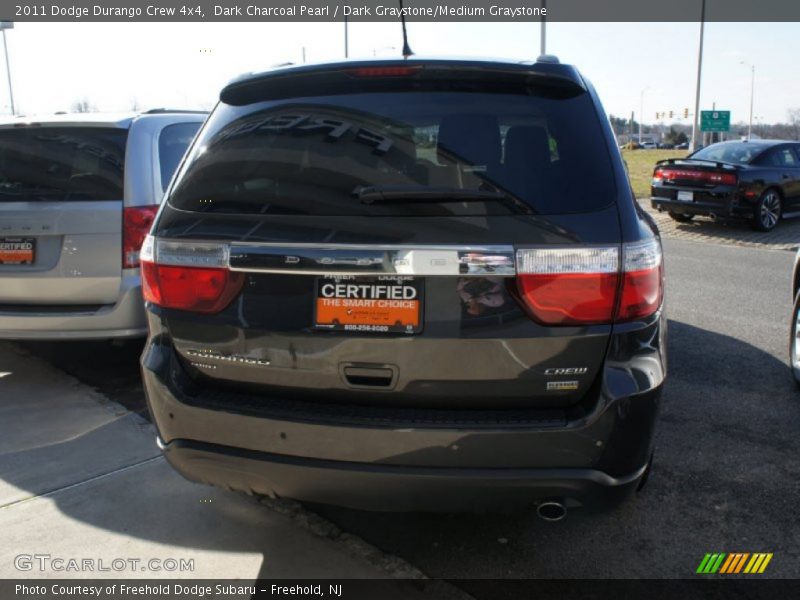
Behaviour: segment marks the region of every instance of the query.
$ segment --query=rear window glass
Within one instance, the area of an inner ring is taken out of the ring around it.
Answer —
[[[587,94],[558,98],[499,93],[436,91],[411,91],[320,96],[267,102],[240,107],[220,105],[201,134],[184,169],[177,179],[168,202],[183,210],[226,213],[328,215],[465,215],[527,213],[551,214],[593,211],[613,203],[615,193],[611,164],[599,119]]]
[[[159,153],[160,173],[162,189],[166,189],[188,146],[199,128],[200,123],[179,123],[164,127],[159,136]]]
[[[740,164],[747,164],[767,148],[767,145],[750,142],[742,142],[740,143],[733,143],[715,144],[702,149],[691,155],[691,158],[722,162]]]
[[[94,127],[32,127],[0,129],[0,201],[74,201],[119,200],[123,198],[124,161],[127,130],[123,129]]]

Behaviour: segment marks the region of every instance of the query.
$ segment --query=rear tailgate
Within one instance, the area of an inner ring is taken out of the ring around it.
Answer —
[[[112,304],[118,299],[121,277],[121,243],[124,152],[127,130],[123,128],[67,126],[60,125],[0,128],[0,283],[0,305],[9,310],[30,305],[70,306]]]
[[[386,73],[359,70],[353,77],[369,77],[368,93],[346,93],[353,84],[348,73],[317,89],[338,89],[336,96],[311,95],[299,79],[289,81],[310,95],[236,105],[236,94],[213,113],[173,185],[156,228],[160,247],[153,260],[202,266],[202,241],[224,241],[232,280],[242,290],[226,309],[211,315],[154,306],[186,370],[207,389],[216,386],[306,400],[391,406],[456,408],[563,407],[579,403],[594,382],[603,363],[612,326],[607,323],[548,326],[531,319],[520,300],[514,265],[517,250],[527,248],[621,247],[613,166],[594,105],[581,83],[541,77],[502,75],[501,84],[486,83],[473,70],[463,77],[414,69],[390,71],[386,90],[379,79]],[[192,287],[177,273],[172,292],[191,305],[203,284]],[[245,87],[247,100],[259,91]],[[409,75],[407,87],[397,79]]]

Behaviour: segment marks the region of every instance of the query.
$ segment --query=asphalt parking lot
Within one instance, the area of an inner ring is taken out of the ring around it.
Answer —
[[[506,515],[444,515],[367,513],[328,507],[309,507],[345,531],[357,535],[388,554],[397,555],[429,576],[448,578],[690,578],[706,552],[774,552],[766,577],[800,577],[800,534],[796,503],[800,493],[800,393],[789,375],[787,363],[789,284],[793,254],[785,250],[791,241],[740,243],[719,238],[699,243],[665,231],[669,332],[669,374],[658,432],[655,467],[647,487],[633,501],[605,515],[574,511],[561,523],[543,523],[532,512]],[[109,348],[108,343],[27,343],[23,348],[135,412],[145,413],[136,362],[138,344]]]

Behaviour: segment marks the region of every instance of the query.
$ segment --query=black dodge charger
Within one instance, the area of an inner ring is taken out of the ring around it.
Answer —
[[[667,212],[675,221],[688,222],[697,214],[713,218],[737,218],[749,220],[755,229],[762,231],[772,230],[782,218],[800,215],[800,143],[769,140],[724,142],[710,145],[694,153],[685,159],[670,159],[657,163],[653,175],[651,190],[651,203],[654,209]]]

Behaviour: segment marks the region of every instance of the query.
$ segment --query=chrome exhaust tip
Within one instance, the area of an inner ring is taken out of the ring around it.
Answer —
[[[550,522],[557,522],[563,520],[566,516],[567,512],[567,508],[561,501],[555,500],[549,500],[539,504],[536,510],[537,514],[542,520]]]

